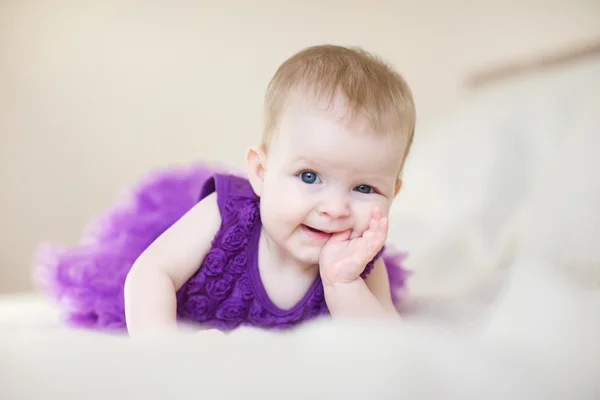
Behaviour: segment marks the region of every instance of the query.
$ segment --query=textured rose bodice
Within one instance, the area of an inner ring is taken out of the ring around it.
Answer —
[[[221,214],[222,223],[200,268],[177,293],[179,318],[202,323],[222,329],[231,329],[241,325],[249,325],[268,328],[281,328],[290,327],[301,321],[314,318],[329,313],[324,298],[323,287],[319,276],[313,283],[305,295],[295,306],[288,310],[279,309],[269,298],[260,279],[258,264],[258,244],[261,228],[259,201],[246,179],[232,175],[217,174],[208,180],[201,193],[200,200],[216,190],[218,206]],[[372,268],[372,261],[365,270],[364,275]]]

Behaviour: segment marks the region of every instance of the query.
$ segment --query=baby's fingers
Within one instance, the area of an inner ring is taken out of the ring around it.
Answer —
[[[372,218],[369,225],[367,232],[375,233],[379,231],[380,229],[380,220],[378,219]]]
[[[371,219],[374,220],[379,221],[381,218],[381,212],[379,208],[380,207],[375,206],[372,210],[371,213]]]
[[[375,207],[372,212],[372,217],[370,221],[369,226],[366,232],[376,233],[380,232],[387,236],[389,220],[387,217],[381,215],[378,207]]]
[[[378,252],[385,242],[387,229],[385,225],[388,223],[384,222],[383,225],[379,222],[372,222],[370,227],[365,233],[362,238],[365,243],[369,253],[374,256]]]
[[[389,226],[389,219],[386,217],[382,217],[378,225],[379,231],[379,232],[384,235],[384,240],[387,235]]]
[[[371,251],[377,253],[382,247],[384,245],[387,238],[388,229],[389,221],[387,217],[383,217],[380,221],[377,221],[377,223],[373,224],[373,228],[374,228],[371,240]]]

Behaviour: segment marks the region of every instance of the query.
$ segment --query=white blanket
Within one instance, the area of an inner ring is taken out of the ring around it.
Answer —
[[[0,309],[0,377],[0,399],[80,398],[105,399],[186,397],[235,398],[320,398],[437,399],[444,398],[535,399],[597,399],[600,395],[600,182],[600,102],[595,85],[600,81],[600,62],[587,62],[570,68],[519,79],[471,96],[431,130],[419,133],[405,173],[405,188],[394,209],[391,239],[399,247],[411,250],[407,265],[415,270],[406,317],[401,324],[392,326],[344,321],[308,325],[299,331],[284,335],[242,330],[226,337],[209,332],[177,335],[132,342],[124,338],[58,329],[55,317],[38,298]]]

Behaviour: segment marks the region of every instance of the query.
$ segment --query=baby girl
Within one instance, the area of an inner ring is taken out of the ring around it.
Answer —
[[[386,247],[389,208],[402,187],[401,172],[412,142],[415,124],[415,109],[411,92],[403,78],[389,66],[361,49],[328,45],[306,48],[281,64],[268,87],[265,100],[265,124],[261,141],[246,152],[246,177],[207,164],[183,170],[171,169],[142,183],[127,202],[110,210],[88,232],[78,247],[68,250],[43,247],[37,273],[39,284],[60,301],[65,319],[73,325],[106,329],[125,327],[131,335],[178,327],[178,321],[187,321],[226,331],[243,325],[280,330],[317,317],[398,318],[399,292],[404,287],[406,272],[401,265],[402,256]]]

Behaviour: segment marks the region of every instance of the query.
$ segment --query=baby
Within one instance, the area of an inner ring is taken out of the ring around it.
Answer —
[[[110,246],[108,237],[121,236],[119,245],[112,238],[111,257],[123,256],[116,262],[86,268],[85,260],[99,260],[87,251],[56,252],[52,266],[44,264],[46,287],[53,287],[56,297],[70,296],[67,318],[79,326],[116,327],[125,325],[130,335],[177,327],[179,320],[191,321],[226,331],[243,325],[277,329],[294,326],[303,321],[329,315],[335,317],[397,318],[398,292],[403,286],[406,273],[400,264],[401,254],[392,254],[386,246],[389,209],[402,184],[401,172],[411,145],[415,124],[415,108],[410,90],[401,76],[384,63],[363,50],[327,45],[304,49],[282,64],[268,86],[265,101],[265,125],[261,143],[249,149],[246,155],[247,176],[243,177],[210,167],[197,177],[193,203],[184,212],[146,230],[144,240],[135,240],[111,226],[114,234],[96,234],[93,242],[97,249]],[[112,301],[91,292],[90,283],[81,278],[101,282],[115,293]],[[143,230],[144,218],[150,218],[150,211],[138,211],[135,218],[130,218],[128,233]],[[163,199],[176,199],[183,191],[174,184],[161,192]],[[148,187],[138,197],[138,203],[154,201]],[[70,283],[57,282],[69,265]],[[182,179],[173,172],[171,181]],[[80,269],[73,274],[74,264]]]

